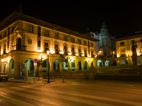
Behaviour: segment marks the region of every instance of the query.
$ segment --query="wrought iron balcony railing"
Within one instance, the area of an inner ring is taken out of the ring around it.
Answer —
[[[22,45],[14,45],[13,47],[12,45],[12,50],[19,50],[26,51],[26,47],[28,46]]]

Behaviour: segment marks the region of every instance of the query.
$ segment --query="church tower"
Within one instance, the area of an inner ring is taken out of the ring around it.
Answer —
[[[101,27],[102,27],[100,30],[100,34],[106,36],[108,36],[108,30],[105,24],[105,22],[103,22]]]

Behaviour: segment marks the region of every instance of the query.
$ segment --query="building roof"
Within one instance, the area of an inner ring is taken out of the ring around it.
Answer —
[[[118,41],[130,39],[141,37],[142,37],[142,34],[136,34],[131,36],[125,37],[115,39],[111,40],[115,42],[116,41]]]
[[[33,23],[39,25],[50,28],[56,30],[67,33],[73,35],[77,36],[78,37],[84,38],[89,40],[97,42],[95,41],[99,41],[100,40],[91,37],[84,34],[82,34],[80,33],[66,28],[53,24],[39,19],[26,15],[25,14],[14,11],[12,14],[11,14],[6,18],[2,21],[0,23],[0,30],[4,29],[5,28],[14,22],[20,19],[21,20]]]

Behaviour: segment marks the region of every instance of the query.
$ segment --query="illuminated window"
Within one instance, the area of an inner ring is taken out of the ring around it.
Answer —
[[[123,44],[124,46],[124,42],[120,42],[121,47]]]

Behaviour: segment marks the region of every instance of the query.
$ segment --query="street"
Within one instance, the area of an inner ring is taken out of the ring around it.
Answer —
[[[38,81],[37,80],[35,84],[24,83],[20,82],[15,83],[14,81],[10,81],[6,82],[2,81],[0,83],[0,106],[142,106],[142,83],[140,82],[128,82],[112,81],[94,80],[74,79],[65,79],[65,83],[62,83],[62,79],[57,78],[54,82],[50,82],[49,84],[46,82]]]

